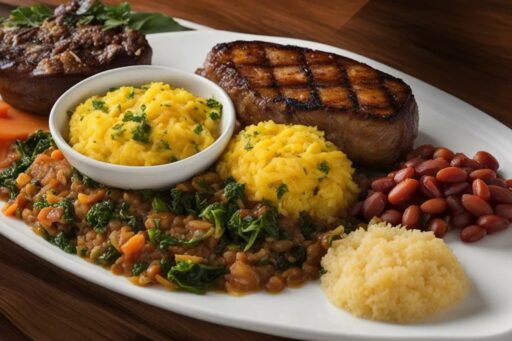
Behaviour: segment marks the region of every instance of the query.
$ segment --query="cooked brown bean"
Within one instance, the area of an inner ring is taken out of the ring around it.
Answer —
[[[418,147],[408,154],[407,160],[416,157],[420,157],[424,159],[431,159],[436,149],[433,145],[429,144],[425,144]]]
[[[480,169],[472,171],[469,175],[471,179],[481,179],[485,181],[489,181],[493,179],[496,179],[496,172],[490,169],[487,169],[483,168],[485,169]]]
[[[495,171],[499,168],[499,163],[493,155],[485,151],[479,151],[474,155],[473,159],[483,166],[485,168],[491,169]]]
[[[456,196],[447,196],[446,199],[447,205],[450,210],[453,214],[456,214],[464,212],[465,210],[462,204],[460,197]]]
[[[498,178],[492,179],[486,182],[489,185],[494,185],[499,187],[506,188],[508,187],[505,180],[501,178],[497,177]]]
[[[463,162],[462,167],[469,168],[473,170],[483,169],[481,168],[483,168],[481,164],[476,161],[472,159],[467,158],[463,160]]]
[[[395,205],[406,200],[410,199],[418,188],[419,182],[415,179],[406,179],[398,184],[392,189],[388,195],[388,199],[390,203]]]
[[[512,221],[512,205],[508,204],[499,204],[494,207],[495,214],[506,218],[507,219]]]
[[[451,225],[457,228],[463,228],[472,224],[475,222],[475,218],[473,215],[466,211],[463,212],[458,214],[453,214],[452,213],[450,223],[451,221]]]
[[[365,219],[369,221],[375,216],[379,216],[383,212],[386,205],[387,199],[386,195],[381,192],[375,192],[368,197],[363,203],[362,209],[362,213]]]
[[[489,188],[492,200],[497,203],[512,204],[512,191],[506,188],[501,187],[494,185],[488,185]]]
[[[436,175],[436,180],[443,183],[455,183],[465,181],[467,177],[467,173],[463,170],[461,168],[455,167],[446,167],[446,168],[439,170]]]
[[[485,229],[486,229],[487,233],[492,233],[504,230],[508,227],[510,223],[509,220],[503,217],[496,215],[488,215],[484,216],[478,217],[477,224]]]
[[[454,183],[446,186],[443,192],[444,195],[447,196],[460,194],[467,190],[470,186],[469,183],[465,182],[460,182],[458,183]]]
[[[477,216],[489,215],[493,213],[492,207],[485,201],[479,197],[475,195],[467,194],[462,195],[462,203],[465,209],[471,213]]]
[[[474,195],[476,195],[482,199],[486,201],[490,201],[490,191],[488,185],[481,179],[475,179],[472,184],[472,191]]]
[[[427,213],[425,214],[435,215],[439,214],[445,211],[447,207],[447,204],[446,199],[442,198],[434,198],[432,199],[426,200],[426,201],[422,203],[420,207],[422,212]]]
[[[304,280],[304,274],[302,269],[295,267],[293,267],[283,272],[282,275],[286,281],[287,285],[290,287],[297,287],[303,284]]]
[[[432,231],[437,238],[441,238],[445,235],[446,231],[447,233],[448,225],[445,220],[444,220],[440,218],[431,218],[426,224],[426,228],[428,231]]]
[[[392,225],[397,225],[401,223],[402,221],[402,213],[399,211],[395,209],[388,209],[379,217],[383,220],[390,223]]]
[[[206,221],[198,220],[190,220],[186,225],[187,228],[197,230],[208,230],[214,226],[210,223]]]
[[[282,291],[286,286],[286,285],[285,281],[281,275],[273,275],[268,281],[265,286],[265,288],[268,292],[273,293],[277,293]]]
[[[448,167],[448,163],[445,159],[439,158],[437,159],[433,159],[427,160],[416,166],[415,170],[417,174],[421,176],[424,175],[434,175],[440,170],[444,168]]]
[[[462,153],[456,153],[450,163],[450,166],[457,167],[463,167],[464,165],[464,161],[469,158],[464,154]]]
[[[455,155],[454,152],[449,149],[442,147],[438,147],[440,148],[437,148],[433,155],[433,158],[442,158],[446,160],[447,161],[451,161]]]
[[[270,246],[272,250],[280,253],[289,251],[294,245],[294,242],[290,240],[278,240],[273,242],[272,242]]]
[[[395,174],[396,176],[397,171],[392,171],[386,175],[388,176],[386,177],[394,178]]]
[[[408,178],[414,178],[415,174],[415,171],[413,167],[407,167],[398,171],[395,175],[393,179],[396,184],[397,182],[397,184]]]
[[[435,177],[433,176],[422,176],[420,179],[420,191],[427,196],[432,198],[435,197],[442,197],[443,193],[442,195],[441,189]]]
[[[461,230],[460,237],[461,240],[468,243],[475,242],[485,237],[487,233],[487,232],[484,228],[477,225],[470,225]]]
[[[390,191],[395,185],[396,184],[392,177],[383,177],[377,179],[372,182],[371,187],[373,191],[386,193]]]
[[[424,159],[419,157],[416,157],[406,161],[404,164],[405,167],[412,167],[414,168],[424,161],[425,161]]]
[[[421,216],[421,210],[419,206],[415,205],[411,205],[405,209],[402,215],[402,225],[403,225],[409,228],[416,228],[420,226]]]

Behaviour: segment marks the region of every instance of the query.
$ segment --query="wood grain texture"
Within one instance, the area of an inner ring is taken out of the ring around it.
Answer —
[[[161,12],[187,19],[216,28],[234,31],[301,38],[327,43],[365,55],[401,70],[453,94],[474,105],[512,127],[512,112],[509,108],[512,89],[512,2],[493,0],[484,1],[472,0],[427,1],[385,0],[372,1],[288,0],[232,1],[224,0],[130,0],[135,10]],[[216,340],[242,340],[279,339],[272,337],[198,321],[143,304],[87,282],[63,271],[34,256],[0,236],[0,334],[2,340],[36,339],[41,340],[97,339]],[[16,6],[32,4],[33,0],[0,0],[0,2]],[[10,7],[0,6],[0,14],[5,15]],[[60,0],[44,0],[51,5],[60,4]]]

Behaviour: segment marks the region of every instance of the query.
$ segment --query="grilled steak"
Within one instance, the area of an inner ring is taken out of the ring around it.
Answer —
[[[244,126],[266,120],[273,120],[280,123],[290,123],[316,126],[325,132],[325,136],[347,154],[351,160],[360,165],[372,167],[385,167],[397,162],[402,155],[410,150],[417,135],[418,123],[417,105],[409,86],[401,80],[374,69],[367,65],[342,56],[303,48],[255,41],[237,41],[216,45],[208,55],[203,68],[197,72],[218,84],[227,91],[235,104],[238,118]]]
[[[41,114],[48,114],[54,103],[61,94],[74,84],[94,74],[105,70],[123,66],[151,63],[152,50],[143,34],[125,27],[105,30],[103,25],[79,24],[74,15],[80,6],[93,5],[95,1],[83,1],[75,0],[56,8],[54,16],[45,20],[39,27],[11,27],[5,26],[0,28],[0,93],[5,101],[18,108]]]

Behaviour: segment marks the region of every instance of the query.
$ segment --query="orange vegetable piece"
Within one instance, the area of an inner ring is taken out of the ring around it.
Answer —
[[[16,203],[12,203],[11,205],[7,204],[5,208],[4,209],[4,214],[7,216],[13,216],[15,213],[18,207],[18,204]]]
[[[124,255],[129,259],[136,253],[142,249],[145,244],[145,238],[143,234],[136,234],[129,239],[121,246],[121,250]]]
[[[9,150],[10,144],[11,146],[11,141],[4,141],[0,140],[0,169],[9,167],[10,166],[11,160],[8,160],[7,157]]]
[[[5,141],[12,141],[18,139],[24,139],[33,132],[39,129],[48,130],[48,117],[39,116],[32,114],[13,108],[5,102],[0,100],[0,140]]]
[[[52,151],[51,156],[52,159],[57,161],[60,160],[64,159],[64,156],[62,152],[58,149]]]

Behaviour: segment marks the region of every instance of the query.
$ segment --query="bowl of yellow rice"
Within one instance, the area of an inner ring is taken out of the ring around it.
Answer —
[[[209,167],[220,155],[229,142],[235,126],[235,111],[229,96],[216,84],[195,74],[162,66],[132,66],[107,71],[91,77],[77,84],[61,96],[52,109],[49,121],[50,130],[57,146],[63,153],[70,164],[82,173],[103,184],[124,189],[157,189],[169,186],[185,180]]]

